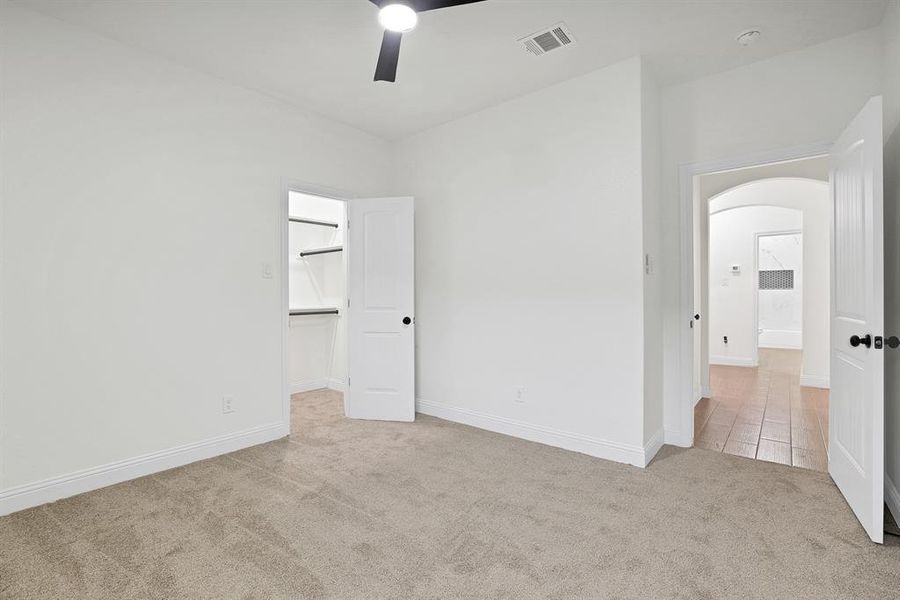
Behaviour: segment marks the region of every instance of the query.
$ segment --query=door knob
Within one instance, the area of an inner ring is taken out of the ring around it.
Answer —
[[[409,316],[405,316],[402,321],[404,325],[408,325],[411,324],[412,321],[410,317]]]
[[[868,348],[870,348],[872,343],[872,339],[870,334],[867,334],[863,337],[856,335],[851,336],[850,343],[852,347],[857,347],[863,345]]]
[[[890,336],[885,340],[885,344],[889,347],[893,349],[897,348],[900,344],[900,339],[896,336]]]

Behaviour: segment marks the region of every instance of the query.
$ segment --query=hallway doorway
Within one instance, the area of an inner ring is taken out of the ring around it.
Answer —
[[[702,399],[696,404],[694,414],[695,446],[744,457],[825,472],[827,468],[828,411],[828,389],[800,387],[801,350],[759,348],[759,366],[754,368],[717,365],[710,365],[710,396]]]

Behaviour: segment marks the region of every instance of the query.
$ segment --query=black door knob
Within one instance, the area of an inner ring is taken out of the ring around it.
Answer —
[[[693,318],[695,319],[693,320],[700,320],[700,314],[695,314]]]
[[[900,339],[896,336],[889,336],[885,341],[886,345],[891,348],[894,349],[900,346]]]
[[[402,321],[404,325],[408,325],[411,324],[412,321],[410,317],[406,316],[407,317],[404,317]]]
[[[851,346],[856,347],[863,345],[868,348],[870,348],[872,343],[871,334],[867,334],[863,337],[856,335],[851,336],[850,341]]]

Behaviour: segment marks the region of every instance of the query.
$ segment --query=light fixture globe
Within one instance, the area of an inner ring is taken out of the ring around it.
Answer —
[[[416,26],[418,18],[416,12],[409,6],[405,4],[396,2],[384,5],[380,10],[378,17],[380,23],[382,27],[390,31],[401,33],[407,32],[411,30]]]

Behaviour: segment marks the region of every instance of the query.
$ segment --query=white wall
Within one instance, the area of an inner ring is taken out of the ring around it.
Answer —
[[[289,350],[289,380],[292,393],[327,387],[342,389],[346,378],[346,320],[345,316],[346,298],[346,273],[343,253],[332,253],[300,257],[301,250],[341,245],[344,237],[345,205],[342,201],[292,192],[289,195],[289,215],[298,217],[335,223],[340,226],[335,228],[292,222],[289,226],[289,304],[291,308],[312,308],[335,307],[340,311],[338,315],[298,315],[290,318]]]
[[[480,112],[406,139],[399,145],[398,188],[416,196],[417,256],[417,382],[420,411],[635,464],[643,461],[643,391],[644,381],[642,231],[642,77],[640,60],[632,59]],[[522,403],[517,401],[517,387],[526,388]]]
[[[876,29],[863,32],[680,85],[664,88],[662,92],[662,147],[663,239],[662,254],[663,292],[665,316],[665,421],[668,441],[685,445],[692,443],[683,430],[688,424],[682,417],[682,377],[691,375],[689,370],[681,372],[680,341],[682,335],[691,335],[688,326],[689,311],[682,308],[679,301],[681,223],[679,169],[683,165],[757,156],[773,150],[833,141],[871,96],[879,94],[882,87],[882,48],[880,31]]]
[[[890,0],[882,28],[883,34],[885,141],[885,194],[884,198],[885,240],[885,335],[900,335],[900,0]],[[895,518],[900,519],[900,455],[900,350],[887,350],[885,358],[886,392],[885,397],[886,441],[887,499]]]
[[[714,198],[709,203],[711,211],[727,211],[736,207],[761,206],[782,207],[799,211],[801,227],[791,226],[788,221],[765,225],[769,230],[803,228],[803,283],[804,287],[802,312],[803,350],[801,369],[801,385],[828,387],[829,381],[830,344],[829,340],[830,324],[830,269],[829,265],[830,245],[830,206],[827,183],[815,180],[788,178],[772,178],[741,185]],[[752,325],[742,320],[747,328],[739,338],[729,336],[730,353],[747,357],[756,333]],[[723,331],[712,331],[709,337],[709,357],[721,356],[724,350],[722,339]],[[742,253],[752,261],[753,251],[747,242]],[[716,278],[710,276],[709,283],[711,294],[716,285]],[[712,265],[712,247],[710,247],[710,273],[714,272]],[[752,279],[744,278],[743,283],[752,286]],[[763,224],[754,224],[753,228],[762,231]],[[710,305],[710,325],[715,317]],[[736,348],[742,344],[746,344],[739,352]],[[751,311],[748,316],[752,320],[752,309],[744,308]]]
[[[208,450],[205,442],[220,442],[219,449],[283,435],[282,338],[284,323],[280,278],[284,178],[364,194],[388,193],[392,147],[379,139],[71,26],[4,3],[0,19],[3,24],[0,109],[4,125],[2,140],[2,221],[0,225],[2,328],[0,411],[0,509],[10,509],[34,483],[78,472],[86,478],[67,482],[69,492],[97,481],[94,470],[114,463],[124,469],[104,478],[105,483],[180,460],[168,450],[186,448],[194,459]],[[223,415],[222,396],[234,396],[236,412]],[[273,265],[273,279],[262,278],[264,262]]]
[[[803,229],[802,211],[774,206],[744,206],[716,211],[715,200],[710,203],[709,242],[709,310],[708,314],[709,360],[713,364],[754,367],[758,364],[756,318],[756,235]],[[731,271],[734,264],[740,268],[738,272]]]

